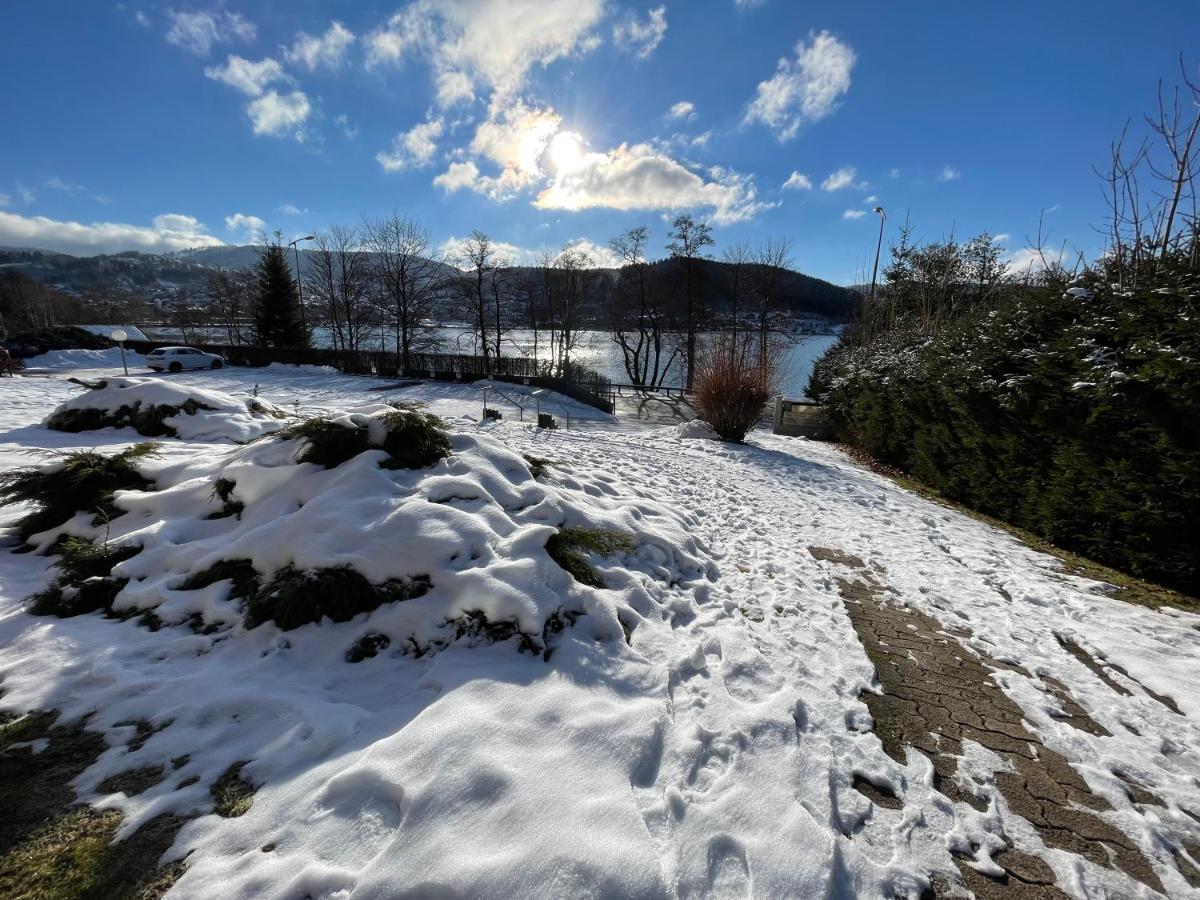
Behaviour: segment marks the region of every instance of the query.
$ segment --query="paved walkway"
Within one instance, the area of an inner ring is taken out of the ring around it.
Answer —
[[[983,812],[998,802],[1029,824],[1047,847],[1076,854],[1100,866],[1120,870],[1160,893],[1165,889],[1144,856],[1127,836],[1096,813],[1112,812],[1112,806],[1094,792],[1063,757],[1047,747],[1026,728],[1023,713],[992,678],[1006,669],[1034,679],[1028,670],[992,658],[959,642],[971,632],[948,633],[936,620],[902,604],[882,579],[857,557],[830,548],[810,547],[812,555],[846,570],[836,581],[850,620],[877,673],[878,692],[863,692],[861,698],[871,711],[875,731],[889,756],[904,765],[911,751],[923,753],[934,764],[934,787],[950,801],[966,803]],[[1036,856],[1015,849],[1010,835],[1001,833],[1002,849],[968,842],[953,851],[964,884],[979,898],[1065,898],[1050,867]],[[1110,736],[1054,678],[1035,679],[1062,708],[1061,720],[1088,734]],[[976,767],[960,772],[965,741],[972,741],[998,757],[1002,766],[981,780]],[[854,786],[879,806],[898,809],[904,805],[903,797],[860,778]],[[1141,806],[1166,806],[1165,801],[1120,772],[1131,801]],[[1108,676],[1100,664],[1075,644],[1065,648],[1120,694],[1131,692]],[[1200,873],[1181,853],[1174,854],[1177,867],[1193,886],[1200,887]],[[967,864],[987,857],[1001,868],[990,876]],[[934,896],[952,896],[950,884],[935,881]],[[1147,694],[1177,712],[1170,700],[1147,690]],[[1200,847],[1188,847],[1194,859]]]

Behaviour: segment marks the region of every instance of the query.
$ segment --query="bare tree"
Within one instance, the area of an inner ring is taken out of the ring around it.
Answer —
[[[1200,155],[1196,151],[1197,139],[1200,132],[1200,87],[1188,79],[1186,67],[1181,55],[1180,64],[1182,79],[1190,95],[1188,105],[1193,111],[1190,124],[1181,107],[1180,88],[1176,85],[1170,102],[1164,101],[1163,84],[1159,84],[1157,118],[1147,120],[1152,130],[1159,138],[1167,157],[1166,163],[1160,166],[1150,156],[1150,172],[1164,187],[1165,193],[1160,195],[1163,201],[1160,224],[1156,223],[1155,244],[1159,247],[1159,263],[1165,260],[1169,250],[1173,249],[1173,232],[1180,205],[1188,191],[1195,201],[1194,183],[1200,166]]]
[[[730,303],[730,319],[728,331],[731,339],[728,343],[729,348],[739,347],[738,338],[744,302],[749,286],[750,266],[754,259],[750,246],[746,241],[740,241],[727,247],[721,257],[726,264],[724,271],[726,292]]]
[[[464,271],[462,287],[470,317],[484,357],[486,371],[491,374],[491,351],[488,338],[489,326],[487,285],[491,270],[495,263],[495,253],[488,235],[475,229],[461,247],[460,266]]]
[[[343,226],[332,226],[328,232],[317,235],[315,248],[310,252],[311,265],[305,277],[306,289],[324,311],[329,320],[335,349],[354,351],[360,349],[371,320],[373,311],[370,302],[371,274],[367,256],[362,251],[358,229]]]
[[[609,245],[625,264],[618,274],[618,283],[611,312],[614,342],[621,348],[625,370],[633,385],[660,386],[676,354],[663,362],[665,316],[662,308],[653,301],[653,294],[648,283],[650,270],[644,255],[649,231],[643,226],[638,226],[611,240]]]
[[[205,290],[212,323],[215,327],[224,330],[228,344],[234,346],[249,342],[252,337],[252,327],[249,322],[253,293],[252,274],[248,271],[216,270],[207,280]]]
[[[697,261],[706,257],[705,249],[714,244],[708,223],[696,223],[690,215],[682,214],[673,219],[667,249],[673,258],[680,260],[684,269],[685,291],[685,327],[686,343],[685,347],[686,379],[685,386],[689,391],[693,386],[697,361],[697,337],[702,316],[701,304],[697,282]]]
[[[560,375],[567,372],[571,364],[571,354],[579,345],[582,339],[581,326],[584,292],[584,272],[594,264],[591,256],[576,245],[568,243],[556,256],[543,252],[542,259],[544,286],[546,294],[553,371]]]
[[[754,300],[754,326],[757,333],[758,356],[765,359],[768,355],[771,331],[777,328],[784,309],[786,271],[793,266],[791,239],[782,236],[765,240],[754,254],[753,294]]]
[[[370,261],[384,319],[389,320],[394,332],[394,344],[402,372],[410,372],[413,354],[429,349],[436,341],[430,321],[438,295],[443,286],[444,266],[432,251],[429,232],[412,219],[393,214],[365,222],[363,228],[363,244],[371,253]]]

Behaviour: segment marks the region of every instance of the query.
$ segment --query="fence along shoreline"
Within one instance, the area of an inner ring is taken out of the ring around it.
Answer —
[[[610,378],[571,362],[563,372],[556,374],[552,363],[524,357],[489,356],[437,353],[410,353],[407,369],[402,364],[401,355],[393,351],[375,350],[347,350],[324,348],[284,348],[202,343],[189,346],[222,356],[233,366],[262,367],[272,363],[331,366],[346,374],[373,375],[388,377],[415,377],[441,381],[461,381],[487,378],[502,382],[526,384],[552,390],[608,413],[615,410],[615,391]],[[127,348],[141,354],[162,347],[179,346],[177,341],[126,341]]]

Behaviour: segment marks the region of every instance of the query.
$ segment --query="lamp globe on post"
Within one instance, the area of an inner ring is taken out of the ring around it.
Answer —
[[[112,331],[110,337],[114,341],[119,345],[121,352],[123,369],[126,376],[129,374],[127,364],[124,343],[129,337],[126,331],[118,328]]]

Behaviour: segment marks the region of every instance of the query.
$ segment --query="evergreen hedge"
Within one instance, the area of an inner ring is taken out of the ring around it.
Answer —
[[[840,437],[880,460],[903,469],[946,496],[1042,536],[1059,546],[1194,595],[1200,593],[1200,319],[1195,314],[1200,294],[1200,276],[1185,269],[1163,273],[1134,290],[1122,290],[1090,271],[1068,290],[1061,284],[1013,292],[989,309],[978,309],[923,338],[915,329],[897,329],[862,348],[845,338],[817,363],[809,395],[821,398]]]

